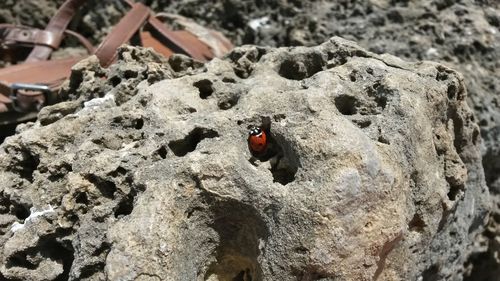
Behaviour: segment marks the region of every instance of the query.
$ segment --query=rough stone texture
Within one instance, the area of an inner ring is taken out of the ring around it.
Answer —
[[[202,67],[184,56],[175,56],[167,61],[146,50],[128,47],[122,48],[119,62],[109,70],[101,69],[93,57],[76,65],[64,92],[67,102],[44,109],[37,123],[21,126],[18,134],[6,140],[0,150],[0,279],[17,280],[454,280],[463,279],[464,265],[482,228],[490,202],[481,164],[479,129],[465,101],[466,91],[463,79],[457,72],[437,63],[408,63],[391,56],[371,53],[348,41],[335,37],[320,46],[275,49],[249,46],[236,49],[224,60],[216,59]],[[268,154],[257,159],[250,156],[246,142],[247,129],[252,125],[270,126],[271,145]]]
[[[375,53],[389,53],[411,60],[435,60],[463,73],[468,93],[468,103],[475,113],[483,141],[482,145],[483,163],[487,183],[493,196],[493,211],[483,238],[477,241],[477,254],[468,262],[472,280],[498,280],[500,261],[499,223],[500,219],[500,103],[499,99],[500,67],[500,2],[495,0],[424,0],[420,1],[388,0],[283,1],[273,0],[256,1],[246,0],[222,0],[212,1],[196,0],[174,1],[145,0],[154,10],[178,13],[224,32],[237,45],[250,43],[269,46],[318,45],[335,34],[356,41],[362,46]],[[97,44],[127,8],[120,1],[106,0],[88,0],[89,4],[77,16],[71,26],[91,39]],[[43,27],[62,0],[6,0],[0,2],[0,22],[18,23]],[[75,52],[74,48],[66,48],[56,52],[56,56],[66,56]],[[76,42],[69,41],[69,46],[77,46]]]

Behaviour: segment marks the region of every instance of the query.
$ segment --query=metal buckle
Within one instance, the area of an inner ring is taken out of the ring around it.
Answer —
[[[17,83],[16,83],[12,83],[10,87],[12,89],[11,93],[9,97],[12,101],[12,106],[16,111],[21,112],[25,112],[30,110],[28,110],[24,109],[19,106],[17,94],[19,90],[38,91],[42,93],[45,99],[46,104],[49,100],[49,95],[51,92],[50,88],[46,85],[42,84]],[[44,104],[38,104],[36,105],[37,111],[39,111]]]

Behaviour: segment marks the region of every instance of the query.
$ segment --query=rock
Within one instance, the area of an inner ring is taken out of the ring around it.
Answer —
[[[223,59],[215,59],[203,66],[187,62],[185,57],[164,61],[149,50],[127,47],[121,48],[119,62],[108,70],[97,69],[91,58],[74,68],[72,76],[64,91],[66,99],[81,103],[75,111],[49,123],[37,122],[4,141],[0,150],[0,214],[7,223],[0,224],[0,277],[7,279],[52,280],[299,280],[458,280],[463,278],[464,264],[474,247],[473,243],[482,230],[489,206],[489,196],[481,164],[479,129],[466,102],[466,89],[462,76],[450,68],[431,62],[408,63],[390,55],[377,55],[343,39],[333,38],[320,46],[275,49],[251,46],[239,47]],[[269,129],[270,147],[266,156],[252,157],[246,143],[248,127],[258,124]],[[49,204],[55,211],[31,221],[29,209],[45,210]],[[14,233],[10,227],[12,221],[25,226]]]

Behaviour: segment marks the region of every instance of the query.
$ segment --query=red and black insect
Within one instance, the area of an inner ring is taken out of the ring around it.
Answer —
[[[259,127],[252,127],[249,132],[248,141],[248,146],[250,151],[255,155],[261,155],[265,153],[268,147],[268,141],[269,141],[267,137],[266,132]]]

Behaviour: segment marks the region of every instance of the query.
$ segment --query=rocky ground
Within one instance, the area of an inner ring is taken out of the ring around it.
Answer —
[[[468,103],[474,112],[476,121],[480,126],[482,159],[487,184],[493,196],[493,213],[484,235],[477,239],[476,251],[465,265],[471,280],[496,280],[500,266],[497,259],[500,249],[498,239],[500,215],[498,208],[500,185],[500,118],[499,83],[500,77],[499,46],[500,9],[498,1],[459,1],[437,0],[415,1],[243,1],[212,1],[145,1],[158,11],[177,12],[222,31],[238,45],[249,43],[269,46],[318,45],[333,35],[338,35],[355,41],[368,50],[377,53],[390,53],[408,60],[434,60],[461,72],[468,92]],[[97,43],[126,8],[116,1],[89,1],[93,11],[83,10],[72,26],[90,37]],[[43,26],[61,1],[7,1],[0,4],[0,21],[13,22]],[[441,271],[442,267],[429,267],[427,278],[431,278]],[[110,85],[95,88],[96,95]],[[233,99],[228,98],[227,107],[234,103]],[[244,72],[247,66],[237,68]]]

